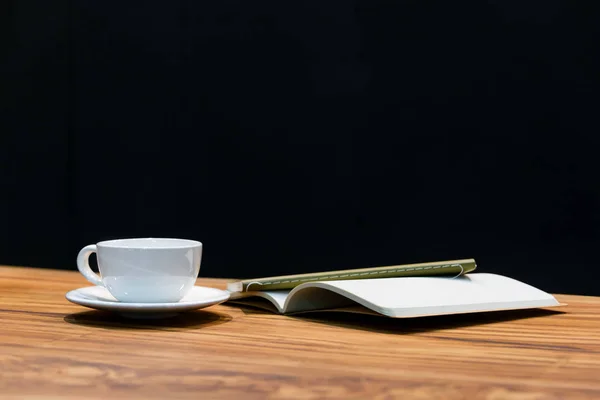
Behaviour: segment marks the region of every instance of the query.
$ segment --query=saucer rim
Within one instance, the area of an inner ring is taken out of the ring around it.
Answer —
[[[207,307],[225,302],[230,298],[230,293],[225,290],[199,285],[194,285],[191,290],[208,289],[215,291],[215,295],[210,296],[194,301],[185,301],[157,303],[148,303],[113,301],[109,301],[98,299],[90,299],[82,296],[82,291],[99,288],[109,291],[101,286],[86,286],[71,290],[65,294],[66,299],[72,303],[96,309],[109,309],[117,311],[130,310],[134,310],[137,312],[170,312],[178,310],[187,310]]]

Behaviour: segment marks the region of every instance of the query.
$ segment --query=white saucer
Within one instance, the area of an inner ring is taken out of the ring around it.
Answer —
[[[230,297],[229,292],[217,289],[199,286],[194,286],[186,296],[178,302],[170,303],[130,303],[120,302],[113,297],[106,288],[99,286],[93,286],[76,289],[71,291],[66,294],[66,298],[71,302],[94,309],[115,312],[128,317],[137,318],[160,318],[173,316],[181,312],[194,310],[204,308],[224,302]]]

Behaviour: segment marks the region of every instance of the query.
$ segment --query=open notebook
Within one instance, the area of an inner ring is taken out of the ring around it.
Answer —
[[[244,304],[283,314],[290,314],[314,311],[334,311],[373,314],[396,318],[402,318],[533,308],[559,306],[559,302],[551,295],[529,285],[504,276],[487,273],[471,273],[457,277],[447,276],[425,276],[348,280],[334,280],[303,283],[289,290],[277,290],[232,292],[229,302]]]

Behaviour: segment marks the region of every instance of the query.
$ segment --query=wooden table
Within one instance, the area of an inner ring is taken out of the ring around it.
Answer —
[[[556,296],[570,306],[552,310],[505,312],[407,320],[394,320],[370,316],[324,315],[299,318],[275,315],[254,310],[221,305],[159,321],[129,320],[69,303],[64,296],[68,290],[89,285],[78,273],[27,268],[0,267],[0,398],[42,398],[155,399],[187,398],[194,399],[225,398],[239,399],[290,398],[313,399],[321,398],[366,399],[418,398],[423,399],[547,399],[600,398],[600,298],[577,296]],[[198,284],[223,288],[226,280],[205,280]]]

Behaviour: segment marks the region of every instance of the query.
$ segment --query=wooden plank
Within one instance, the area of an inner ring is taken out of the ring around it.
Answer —
[[[476,314],[409,320],[392,320],[378,317],[330,314],[288,317],[223,305],[160,321],[134,321],[70,304],[64,297],[66,291],[89,284],[77,272],[0,266],[0,398],[149,398],[341,398],[356,399],[419,398],[428,399],[445,398],[521,399],[600,398],[600,298],[566,295],[556,296],[570,305],[559,309]],[[198,284],[224,288],[227,280],[201,279]]]

